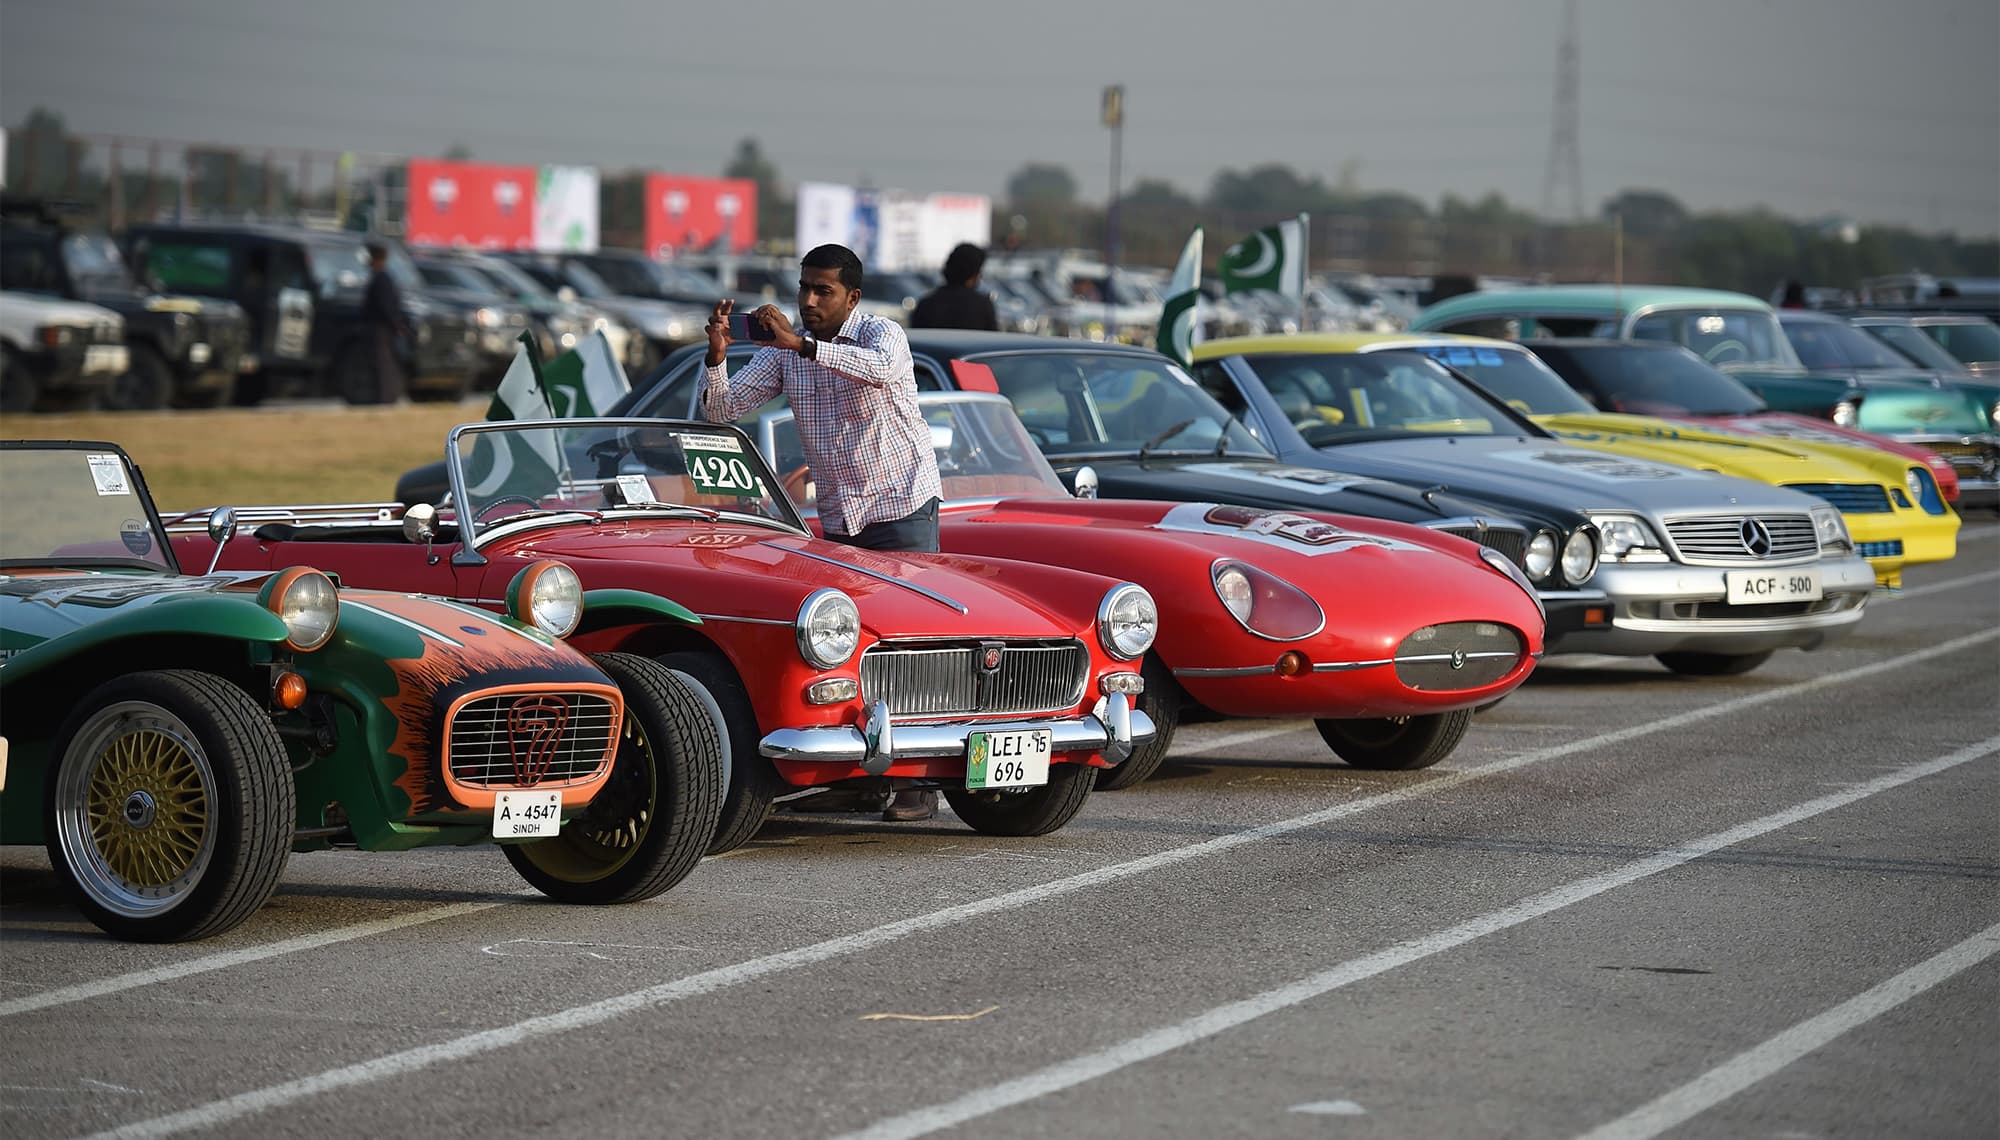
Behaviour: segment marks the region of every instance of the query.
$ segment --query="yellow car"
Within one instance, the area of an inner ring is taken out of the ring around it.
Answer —
[[[1597,411],[1529,350],[1508,341],[1438,332],[1318,336],[1324,351],[1417,351],[1459,371],[1570,444],[1623,456],[1712,471],[1790,488],[1818,496],[1840,509],[1846,526],[1882,587],[1899,588],[1904,567],[1952,559],[1960,520],[1938,494],[1933,478],[1922,465],[1888,452],[1855,445],[1746,434],[1651,417]]]

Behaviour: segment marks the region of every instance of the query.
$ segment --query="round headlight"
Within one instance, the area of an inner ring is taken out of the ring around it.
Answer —
[[[847,661],[857,649],[860,636],[860,623],[858,609],[850,597],[838,590],[823,587],[809,595],[802,604],[796,623],[797,643],[804,659],[818,668],[827,669],[836,667]]]
[[[1225,565],[1214,577],[1215,590],[1221,602],[1238,621],[1247,623],[1253,604],[1252,592],[1247,575],[1241,567],[1234,565]]]
[[[563,562],[550,559],[533,562],[517,574],[508,587],[506,598],[506,611],[510,616],[556,638],[566,637],[576,629],[583,612],[583,589],[576,573]]]
[[[1996,401],[1989,410],[1989,420],[1995,431],[2000,431],[2000,401]]]
[[[1212,568],[1212,578],[1218,598],[1247,631],[1261,637],[1279,641],[1295,641],[1317,634],[1325,625],[1324,611],[1308,593],[1265,569],[1250,564],[1219,560]]]
[[[1907,489],[1913,502],[1922,503],[1925,496],[1925,476],[1923,472],[1913,467],[1906,470],[1905,480]]]
[[[280,618],[287,630],[287,644],[296,650],[308,652],[318,649],[330,639],[337,625],[339,603],[336,588],[325,573],[306,567],[293,567],[282,572],[268,581],[259,593],[259,601]]]
[[[1581,585],[1593,576],[1597,567],[1598,555],[1596,543],[1589,531],[1581,528],[1573,533],[1562,549],[1561,567],[1565,580],[1572,585]]]
[[[1547,578],[1555,567],[1557,548],[1554,535],[1547,531],[1538,531],[1528,545],[1524,561],[1526,570],[1531,579],[1539,581]]]
[[[1831,417],[1833,422],[1838,425],[1851,427],[1856,423],[1858,416],[1858,406],[1854,401],[1842,400],[1833,407]]]
[[[1157,608],[1153,598],[1144,588],[1132,583],[1122,583],[1107,593],[1100,605],[1097,617],[1100,643],[1112,656],[1125,660],[1137,659],[1153,645],[1158,623]]]

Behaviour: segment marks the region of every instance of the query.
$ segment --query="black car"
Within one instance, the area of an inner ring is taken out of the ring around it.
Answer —
[[[161,223],[130,226],[123,237],[127,258],[138,278],[165,290],[236,301],[250,317],[252,350],[262,362],[259,372],[239,377],[234,400],[253,405],[268,396],[337,396],[356,403],[376,398],[372,356],[362,318],[362,298],[369,271],[362,234],[255,223],[209,223],[182,225]],[[456,309],[426,297],[420,277],[402,249],[392,247],[388,266],[403,295],[404,311],[413,332],[399,347],[408,393],[415,399],[455,399],[468,392],[475,367],[476,329]]]
[[[529,309],[507,297],[486,275],[452,255],[421,251],[412,255],[415,266],[424,283],[427,295],[471,310],[478,356],[475,377],[476,386],[487,388],[495,386],[513,361],[519,337],[531,327]]]
[[[604,310],[637,332],[623,362],[634,374],[651,370],[668,352],[704,339],[703,330],[713,298],[700,305],[661,299],[649,293],[636,293],[604,279],[580,254],[508,253],[501,256],[553,290],[563,290],[592,306]]]
[[[155,293],[139,286],[109,236],[69,228],[57,209],[33,201],[7,200],[0,204],[0,288],[90,302],[122,315],[130,367],[101,394],[101,405],[116,410],[211,406],[227,400],[238,373],[255,373],[260,361],[249,345],[250,323],[242,308],[231,300]]]

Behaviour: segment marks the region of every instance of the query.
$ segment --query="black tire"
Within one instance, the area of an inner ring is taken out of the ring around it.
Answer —
[[[1129,757],[1116,767],[1099,771],[1095,788],[1100,791],[1113,791],[1132,786],[1150,777],[1162,764],[1171,746],[1179,721],[1184,694],[1169,670],[1156,654],[1148,653],[1143,661],[1141,672],[1144,679],[1144,687],[1136,706],[1154,721],[1156,735],[1146,743],[1137,746]]]
[[[59,731],[44,801],[48,856],[85,915],[106,932],[121,939],[150,942],[189,941],[221,933],[243,922],[274,893],[288,859],[296,818],[296,793],[286,749],[267,711],[240,688],[212,674],[182,669],[133,673],[104,683],[83,698]]]
[[[155,410],[166,408],[175,396],[177,384],[173,371],[159,351],[149,344],[134,342],[128,345],[130,366],[127,372],[115,379],[102,397],[102,405],[106,410],[122,411]]]
[[[1356,719],[1321,719],[1314,721],[1324,741],[1342,760],[1357,768],[1373,770],[1412,770],[1432,766],[1453,752],[1470,726],[1473,710],[1461,709],[1443,713],[1394,718]]]
[[[16,361],[12,352],[8,351],[0,358],[0,413],[17,414],[33,411],[39,399],[39,383],[26,366]]]
[[[771,815],[776,797],[793,789],[780,778],[770,760],[762,756],[758,748],[761,738],[747,692],[727,661],[708,651],[683,651],[660,656],[659,663],[688,675],[711,695],[727,728],[728,774],[716,831],[707,848],[707,854],[720,854],[740,847],[751,839]]]
[[[1680,651],[1657,654],[1655,659],[1675,673],[1691,676],[1726,676],[1746,674],[1763,665],[1773,655],[1773,651],[1736,655]]]
[[[268,372],[261,370],[253,372],[238,373],[228,394],[227,402],[230,406],[243,407],[253,407],[261,405],[269,394],[271,385]]]
[[[1062,763],[1050,765],[1047,785],[1025,791],[979,791],[950,786],[942,789],[954,812],[969,826],[981,834],[1018,837],[1046,835],[1064,826],[1080,811],[1096,783],[1099,769],[1084,764]]]
[[[721,744],[705,707],[683,678],[646,657],[608,652],[593,659],[619,685],[626,703],[626,721],[609,780],[584,811],[567,823],[556,837],[502,847],[508,862],[535,888],[559,902],[592,905],[623,904],[655,897],[681,881],[699,861],[712,834],[720,799]]]

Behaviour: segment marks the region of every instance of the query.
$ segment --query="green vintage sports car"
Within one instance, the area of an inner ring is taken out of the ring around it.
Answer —
[[[550,560],[524,568],[503,617],[451,602],[397,593],[343,589],[317,569],[183,574],[137,467],[112,443],[0,441],[0,495],[8,515],[0,540],[0,731],[7,743],[0,775],[0,833],[8,844],[42,844],[86,916],[109,933],[132,940],[179,941],[215,935],[243,921],[274,892],[290,852],[339,845],[381,850],[497,841],[530,883],[563,902],[619,902],[656,895],[684,876],[702,854],[720,808],[720,743],[699,700],[667,669],[614,654],[594,663],[559,640],[582,610],[581,590],[568,567]],[[217,517],[216,534],[225,536],[234,520]]]

